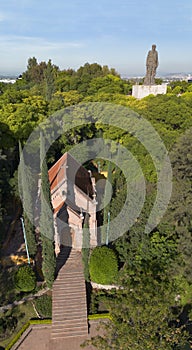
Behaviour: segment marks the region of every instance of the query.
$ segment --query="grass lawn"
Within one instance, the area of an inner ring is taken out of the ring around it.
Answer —
[[[12,309],[12,315],[16,317],[17,317],[18,321],[17,327],[10,337],[5,340],[1,341],[0,342],[0,346],[6,347],[14,337],[17,333],[23,326],[26,323],[32,318],[36,318],[37,316],[33,308],[33,306],[31,302],[27,302],[27,303],[20,305]],[[10,309],[10,311],[5,314],[8,315],[9,315],[11,311]],[[0,314],[0,317],[4,315],[2,314]]]

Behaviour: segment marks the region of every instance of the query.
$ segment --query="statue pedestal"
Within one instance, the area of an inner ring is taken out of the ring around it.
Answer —
[[[132,96],[138,99],[141,99],[151,94],[155,95],[160,94],[166,94],[167,90],[167,85],[165,84],[161,84],[163,85],[133,85],[132,90]]]

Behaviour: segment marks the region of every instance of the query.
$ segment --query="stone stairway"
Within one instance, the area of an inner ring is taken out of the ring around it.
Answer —
[[[86,295],[86,288],[84,278],[81,253],[73,249],[69,250],[63,248],[57,259],[57,277],[53,285],[53,291],[52,298],[53,302],[52,311],[52,323],[51,340],[59,340],[71,337],[88,336],[87,306]]]

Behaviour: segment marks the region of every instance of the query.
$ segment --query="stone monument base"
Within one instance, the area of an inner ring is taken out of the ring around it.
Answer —
[[[163,85],[133,85],[132,90],[132,96],[138,99],[141,99],[151,94],[155,95],[160,94],[166,94],[167,90],[167,85],[165,84],[161,84]]]

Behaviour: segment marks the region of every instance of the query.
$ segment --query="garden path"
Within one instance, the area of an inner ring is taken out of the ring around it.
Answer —
[[[39,297],[44,294],[48,292],[49,290],[49,288],[45,288],[32,295],[28,296],[18,301],[14,301],[13,303],[8,304],[1,307],[0,308],[0,312],[4,312],[18,305],[20,305],[28,301],[31,301],[38,297]]]

